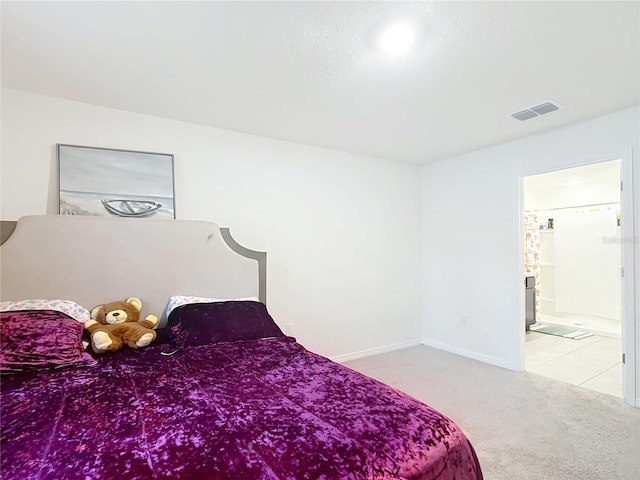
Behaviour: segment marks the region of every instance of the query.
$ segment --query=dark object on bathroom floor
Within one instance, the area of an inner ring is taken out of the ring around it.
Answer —
[[[529,326],[530,331],[564,337],[576,340],[580,340],[591,336],[594,334],[583,331],[570,326],[550,325],[546,325],[539,323]]]

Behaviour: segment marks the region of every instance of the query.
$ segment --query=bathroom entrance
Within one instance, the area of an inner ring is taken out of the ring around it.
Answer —
[[[533,314],[534,321],[528,320],[526,327],[525,359],[526,370],[569,383],[623,398],[621,244],[621,226],[622,218],[620,185],[621,159],[524,177],[525,273],[529,285],[535,284],[535,293],[528,305]]]

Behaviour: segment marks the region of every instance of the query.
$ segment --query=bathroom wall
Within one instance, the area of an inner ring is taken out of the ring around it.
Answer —
[[[620,160],[614,160],[527,177],[523,181],[525,205],[525,211],[535,213],[539,230],[536,234],[539,239],[539,254],[537,272],[539,301],[538,320],[544,322],[578,325],[589,330],[620,334],[621,306],[620,246],[618,220],[620,213]]]

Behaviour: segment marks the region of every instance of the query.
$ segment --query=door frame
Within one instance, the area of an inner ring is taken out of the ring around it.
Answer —
[[[621,160],[620,171],[621,184],[620,205],[622,217],[620,237],[621,241],[621,263],[623,275],[621,279],[621,301],[622,351],[626,357],[622,368],[624,400],[626,404],[640,408],[640,395],[636,394],[637,388],[636,382],[637,354],[637,348],[639,328],[635,322],[636,302],[640,301],[636,296],[635,265],[636,248],[634,238],[635,222],[632,152],[630,148],[620,154],[581,163],[532,172],[519,176],[518,188],[519,192],[519,231],[520,273],[519,277],[523,283],[519,300],[522,317],[518,319],[518,325],[523,323],[525,312],[524,283],[525,273],[524,261],[525,235],[523,222],[524,216],[524,177],[547,173],[616,160]],[[516,360],[514,364],[516,370],[525,370],[525,328],[517,328],[515,341],[516,349]]]

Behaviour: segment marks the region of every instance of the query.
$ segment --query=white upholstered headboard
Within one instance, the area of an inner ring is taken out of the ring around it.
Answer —
[[[236,243],[227,229],[222,229],[213,223],[198,221],[142,219],[111,217],[45,215],[22,217],[9,237],[0,247],[0,300],[45,299],[66,299],[75,301],[89,309],[101,303],[135,296],[143,301],[143,314],[162,315],[171,295],[186,295],[225,298],[257,297],[266,304],[266,253],[250,250]],[[9,223],[3,222],[4,231],[13,226]]]

